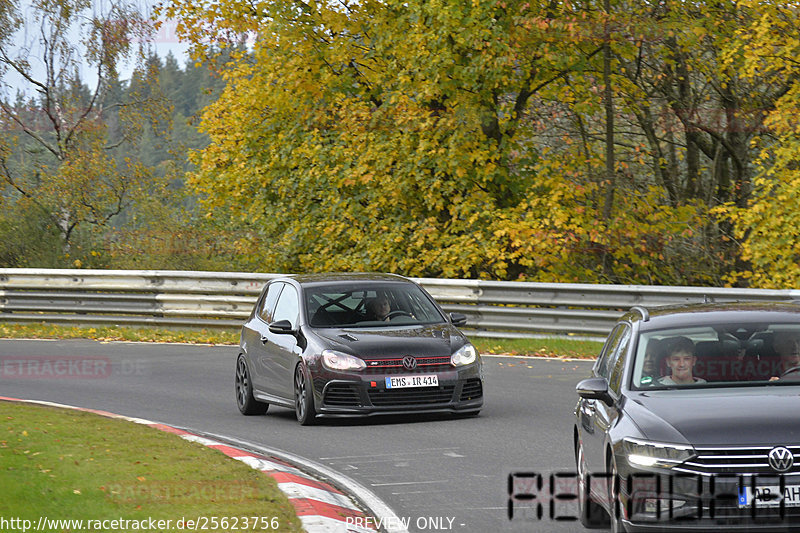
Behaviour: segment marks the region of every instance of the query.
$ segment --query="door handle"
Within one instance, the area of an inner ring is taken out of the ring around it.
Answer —
[[[261,343],[263,344],[267,344],[269,340],[267,337],[262,335],[260,338]]]

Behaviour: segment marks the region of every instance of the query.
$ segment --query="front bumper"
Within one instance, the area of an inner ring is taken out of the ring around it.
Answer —
[[[428,412],[432,413],[439,412],[446,413],[473,412],[479,410],[483,404],[483,382],[482,373],[479,363],[458,368],[439,369],[415,372],[384,372],[367,370],[360,372],[334,372],[326,371],[324,376],[315,376],[314,380],[316,407],[319,414],[325,416],[365,416],[385,414],[398,414]],[[438,386],[390,389],[386,387],[386,377],[413,376],[422,374],[435,374],[438,378]]]
[[[751,500],[741,504],[742,486],[752,484],[755,478],[757,484],[772,484],[778,476],[759,477],[745,474],[713,476],[694,474],[669,475],[634,471],[619,479],[620,505],[615,509],[626,531],[635,532],[682,531],[716,531],[723,529],[737,531],[800,531],[800,507],[759,507]],[[800,486],[800,476],[786,475],[784,479],[785,486],[794,487]]]

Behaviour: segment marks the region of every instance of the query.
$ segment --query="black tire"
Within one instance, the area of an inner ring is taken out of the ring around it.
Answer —
[[[618,472],[615,460],[610,453],[607,459],[608,465],[608,472],[612,475],[608,481],[608,499],[610,506],[609,514],[610,520],[610,529],[612,533],[625,533],[625,529],[622,523],[621,517],[622,513],[622,503],[619,499],[619,489]]]
[[[578,485],[577,490],[578,496],[579,520],[584,527],[591,529],[607,528],[609,525],[609,515],[602,506],[593,500],[587,486],[588,467],[580,440],[576,440],[575,449],[576,469],[578,476],[577,481]]]
[[[307,372],[302,363],[297,365],[295,372],[294,383],[295,407],[296,416],[301,425],[306,426],[315,424],[316,414],[313,396],[313,387]]]
[[[256,400],[253,395],[252,382],[246,360],[241,353],[237,359],[235,382],[237,406],[243,415],[263,415],[268,411],[269,404],[262,402]]]

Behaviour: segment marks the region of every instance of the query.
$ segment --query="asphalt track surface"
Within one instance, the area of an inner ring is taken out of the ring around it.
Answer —
[[[577,398],[573,387],[590,372],[590,362],[526,358],[484,357],[485,407],[478,417],[414,416],[322,420],[317,426],[300,427],[291,410],[271,407],[265,416],[244,417],[237,410],[234,394],[234,370],[237,347],[225,347],[132,343],[109,343],[79,340],[51,341],[0,340],[0,396],[56,402],[152,420],[198,432],[220,435],[292,453],[347,476],[374,492],[402,520],[407,521],[409,531],[448,531],[484,533],[495,531],[566,532],[583,531],[577,522],[551,520],[547,479],[550,474],[574,474],[572,439],[572,414]],[[568,517],[575,515],[574,503],[559,502],[553,508],[553,514]],[[521,475],[525,473],[544,474],[542,490]],[[509,519],[509,477],[512,481],[514,519]],[[523,502],[525,494],[536,497]]]

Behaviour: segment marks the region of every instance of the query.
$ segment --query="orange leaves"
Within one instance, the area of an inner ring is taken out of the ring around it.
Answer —
[[[655,261],[681,262],[676,243],[693,243],[700,237],[686,230],[698,221],[694,208],[664,207],[666,194],[648,186],[657,180],[646,174],[653,148],[634,133],[619,142],[618,170],[623,180],[612,217],[602,220],[601,207],[606,184],[601,183],[603,159],[596,116],[602,105],[591,51],[605,34],[597,33],[602,16],[577,12],[567,3],[506,1],[502,4],[487,2],[385,3],[369,0],[348,4],[348,13],[325,2],[300,5],[282,0],[258,5],[262,19],[255,21],[243,2],[228,0],[213,4],[173,0],[171,7],[193,21],[203,18],[234,31],[253,24],[264,32],[252,52],[233,61],[224,76],[230,84],[222,97],[207,110],[203,122],[212,144],[197,156],[198,168],[190,183],[211,198],[209,205],[239,208],[242,220],[266,237],[271,245],[249,251],[266,270],[392,270],[412,275],[574,281],[609,281],[608,264],[617,281],[680,280],[676,271],[654,273]],[[612,21],[621,40],[615,56],[620,72],[637,56],[637,44],[625,41],[628,30],[647,31],[619,17]],[[643,96],[624,70],[615,86],[627,117],[637,112],[632,101]]]

